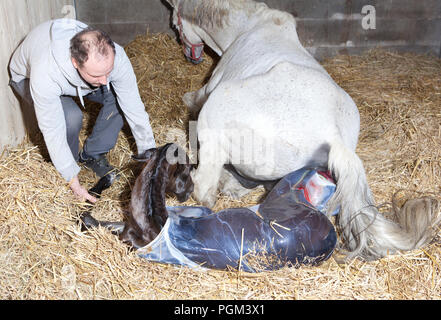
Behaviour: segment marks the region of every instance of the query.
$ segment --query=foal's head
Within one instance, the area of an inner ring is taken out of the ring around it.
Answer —
[[[183,149],[176,145],[172,144],[173,145],[167,145],[163,148],[166,148],[166,161],[168,164],[168,178],[169,180],[166,189],[166,193],[175,194],[179,202],[187,201],[194,189],[194,185],[190,173],[194,166],[190,162],[189,158]]]
[[[190,173],[194,166],[190,162],[189,158],[184,150],[177,145],[169,143],[160,148],[147,150],[146,152],[135,159],[135,160],[148,162],[155,158],[156,164],[153,169],[154,171],[151,182],[162,189],[164,188],[165,193],[176,195],[178,201],[183,202],[189,198],[194,189],[194,185]]]

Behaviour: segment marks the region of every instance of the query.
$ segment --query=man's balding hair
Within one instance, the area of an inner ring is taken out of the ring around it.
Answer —
[[[101,30],[92,27],[88,27],[75,35],[70,42],[70,47],[71,57],[75,59],[80,67],[81,67],[88,61],[90,54],[96,53],[106,58],[111,52],[116,53],[115,45],[108,34]]]

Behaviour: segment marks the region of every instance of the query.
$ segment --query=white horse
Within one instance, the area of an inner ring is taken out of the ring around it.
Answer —
[[[221,58],[208,83],[199,90],[185,94],[183,100],[192,113],[200,110],[197,127],[200,146],[198,168],[192,175],[195,186],[194,197],[205,205],[211,207],[215,204],[218,190],[239,196],[243,194],[231,177],[224,171],[224,164],[232,164],[242,176],[260,180],[274,180],[303,167],[312,166],[328,167],[337,181],[337,188],[328,212],[340,206],[338,225],[350,258],[357,256],[367,259],[376,259],[399,250],[410,250],[427,243],[434,235],[433,228],[440,222],[438,204],[428,199],[415,203],[409,202],[396,223],[385,218],[379,213],[368,185],[363,164],[355,152],[358,139],[360,119],[358,109],[349,95],[337,85],[325,70],[307,51],[300,43],[296,30],[296,20],[288,13],[268,8],[266,4],[247,0],[167,0],[173,8],[173,23],[179,31],[187,58],[196,63],[201,62],[203,44],[210,46]]]

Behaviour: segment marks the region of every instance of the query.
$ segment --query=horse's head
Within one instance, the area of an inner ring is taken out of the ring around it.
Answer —
[[[175,0],[166,0],[173,8],[173,24],[178,31],[183,48],[184,54],[187,60],[195,64],[200,64],[203,60],[203,54],[204,44],[198,32],[200,28],[196,25],[190,22],[186,19],[182,17],[181,2],[183,1]]]

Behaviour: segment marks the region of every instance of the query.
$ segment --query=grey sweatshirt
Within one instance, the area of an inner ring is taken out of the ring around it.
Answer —
[[[82,79],[71,62],[70,47],[70,40],[79,32],[88,26],[78,21],[67,19],[60,19],[46,22],[38,26],[30,32],[14,53],[9,66],[13,81],[18,82],[26,78],[30,78],[30,88],[39,127],[42,133],[52,161],[55,167],[65,180],[69,181],[79,173],[80,169],[71,152],[67,142],[65,117],[60,98],[63,95],[79,97],[84,108],[83,97],[93,91]],[[116,51],[114,67],[107,81],[113,88],[117,96],[118,103],[130,127],[139,153],[156,146],[148,115],[139,94],[136,77],[131,64],[123,48],[115,43]]]

